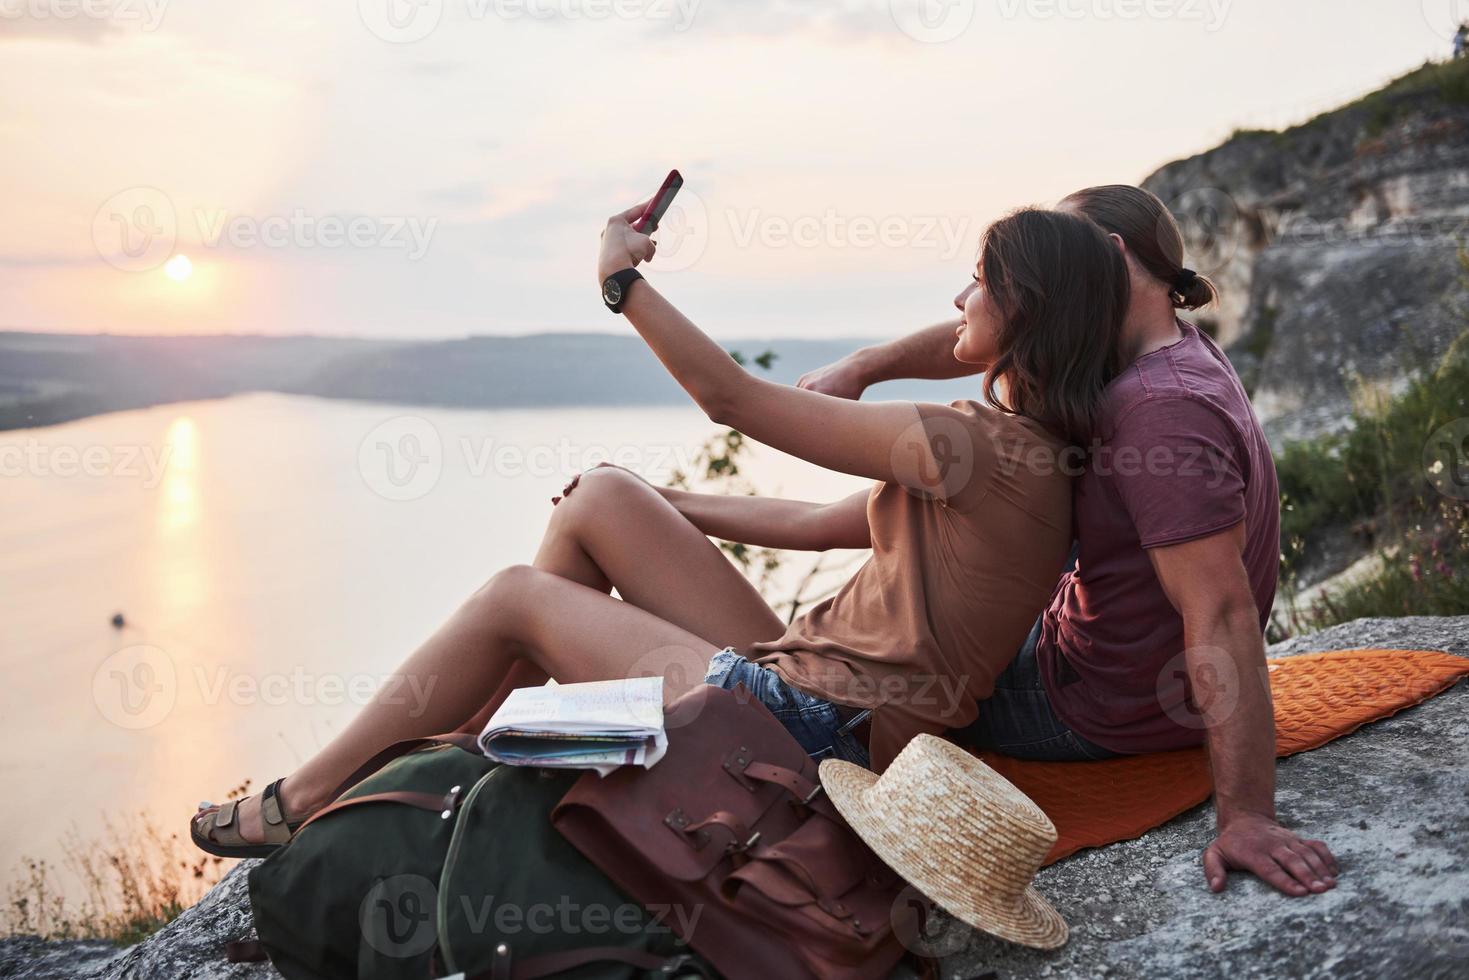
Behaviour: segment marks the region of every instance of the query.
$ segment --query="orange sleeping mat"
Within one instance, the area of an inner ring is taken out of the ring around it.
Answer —
[[[1050,816],[1059,833],[1046,864],[1082,849],[1134,838],[1208,799],[1212,791],[1211,780],[1204,749],[1195,748],[1088,762],[1032,762],[984,752],[979,757],[1021,789]],[[1429,651],[1358,649],[1301,655],[1268,661],[1277,730],[1277,755],[1285,756],[1317,747],[1373,721],[1385,718],[1439,693],[1469,673],[1469,658]]]

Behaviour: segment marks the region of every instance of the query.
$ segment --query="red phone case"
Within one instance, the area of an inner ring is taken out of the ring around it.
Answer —
[[[658,224],[683,182],[681,174],[675,169],[670,171],[664,181],[643,212],[632,224],[633,229],[646,234],[650,234],[657,229]]]

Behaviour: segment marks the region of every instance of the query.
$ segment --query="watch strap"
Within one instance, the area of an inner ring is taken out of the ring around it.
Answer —
[[[642,279],[642,275],[635,268],[629,267],[613,274],[603,281],[603,299],[609,310],[615,314],[620,314],[631,284],[635,281]],[[619,299],[615,304],[607,300],[607,284],[615,281],[618,285]]]

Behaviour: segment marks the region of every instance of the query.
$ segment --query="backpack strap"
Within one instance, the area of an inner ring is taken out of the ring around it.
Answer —
[[[410,791],[391,791],[366,795],[338,801],[319,810],[304,822],[297,831],[331,813],[359,805],[381,803],[394,803],[428,811],[442,811],[446,819],[458,806],[461,787],[456,786],[448,793],[443,795]]]
[[[428,737],[404,740],[392,744],[380,751],[365,762],[336,788],[330,797],[335,800],[362,780],[375,773],[389,762],[418,749],[436,745],[450,744],[474,755],[482,755],[476,736],[461,732],[451,732]]]
[[[822,792],[822,785],[791,769],[762,762],[750,762],[742,770],[744,776],[753,779],[778,785],[784,788],[799,801],[808,805]]]

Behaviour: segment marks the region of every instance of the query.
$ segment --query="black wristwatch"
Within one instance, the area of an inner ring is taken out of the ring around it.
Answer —
[[[627,268],[611,275],[604,280],[602,287],[602,297],[609,310],[615,314],[620,314],[630,286],[633,282],[643,278],[635,268]]]

